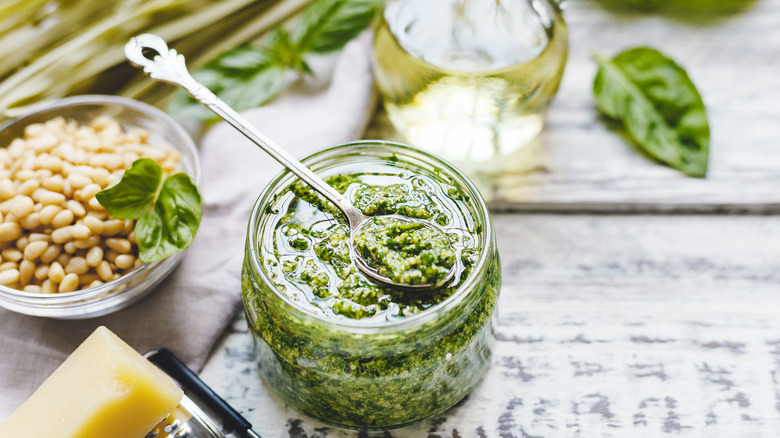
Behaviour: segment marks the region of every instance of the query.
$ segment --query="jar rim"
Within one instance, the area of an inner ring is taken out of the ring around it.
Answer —
[[[479,191],[465,174],[446,160],[415,147],[396,142],[380,140],[360,140],[336,145],[320,150],[305,157],[300,161],[308,165],[313,161],[339,150],[364,146],[382,146],[416,154],[426,161],[446,170],[450,176],[455,177],[457,183],[468,190],[481,226],[480,239],[484,244],[470,274],[452,295],[443,301],[414,315],[390,321],[370,321],[346,319],[335,319],[309,311],[297,304],[277,288],[260,262],[260,219],[265,210],[267,197],[280,193],[280,184],[286,177],[294,177],[286,168],[277,174],[259,195],[250,214],[247,232],[247,248],[252,268],[276,297],[298,316],[306,320],[357,334],[372,334],[397,331],[423,325],[432,320],[442,313],[446,314],[458,306],[469,296],[469,292],[480,289],[474,285],[479,276],[474,274],[481,272],[487,264],[495,242],[492,238],[493,227],[487,206]],[[328,159],[337,158],[337,155]]]

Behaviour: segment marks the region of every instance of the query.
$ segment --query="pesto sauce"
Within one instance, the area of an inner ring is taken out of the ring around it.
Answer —
[[[349,256],[347,221],[325,199],[297,183],[275,196],[262,213],[259,248],[261,273],[253,266],[252,252],[247,251],[242,274],[242,288],[245,311],[255,343],[255,352],[261,376],[285,401],[300,411],[329,423],[359,429],[383,429],[396,427],[433,415],[456,404],[475,386],[491,362],[494,316],[500,284],[500,266],[493,236],[483,236],[483,223],[475,215],[476,204],[439,173],[424,176],[403,172],[388,165],[371,168],[362,162],[353,167],[344,166],[326,181],[351,199],[365,214],[391,214],[427,220],[441,225],[455,255],[443,254],[441,263],[445,266],[454,258],[457,274],[448,287],[433,291],[408,293],[375,285],[356,269]],[[365,322],[385,330],[377,332],[352,331]],[[447,308],[437,307],[458,291],[463,294]],[[405,326],[406,319],[425,311],[424,319]],[[379,222],[379,230],[395,235],[396,231]],[[475,269],[481,255],[484,264]],[[461,288],[469,278],[467,290]]]
[[[287,197],[282,197],[273,209],[281,212],[274,236],[274,256],[265,260],[268,270],[276,274],[276,285],[302,306],[321,314],[350,319],[379,318],[400,318],[416,314],[446,300],[465,279],[480,254],[476,246],[476,226],[461,217],[465,208],[464,200],[458,191],[450,187],[445,188],[432,179],[417,175],[405,178],[382,176],[390,184],[374,185],[363,179],[367,176],[339,174],[326,178],[326,182],[340,192],[350,196],[354,206],[368,216],[375,216],[355,240],[356,248],[373,267],[396,282],[408,284],[434,284],[445,278],[454,265],[457,272],[456,279],[442,289],[423,291],[404,291],[378,285],[363,274],[350,259],[349,228],[341,212],[327,200],[300,182],[293,185]],[[403,221],[402,217],[432,222],[443,229]]]
[[[437,285],[445,279],[456,262],[456,254],[446,233],[423,222],[407,220],[396,216],[371,217],[358,231],[354,237],[354,246],[358,254],[379,274],[398,284],[418,285],[422,284]]]

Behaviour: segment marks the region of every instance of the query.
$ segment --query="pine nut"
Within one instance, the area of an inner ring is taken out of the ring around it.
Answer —
[[[104,230],[103,235],[113,235],[117,234],[122,231],[124,226],[123,221],[115,219],[108,220],[103,222],[104,226]]]
[[[33,212],[35,204],[31,198],[27,196],[17,196],[14,200],[13,206],[10,212],[17,218],[22,218]]]
[[[54,175],[47,178],[42,182],[42,187],[53,192],[61,193],[63,190],[64,179],[59,175]]]
[[[4,214],[10,214],[11,210],[12,209],[14,205],[16,200],[15,197],[10,199],[9,199],[1,203],[0,204],[0,211]]]
[[[22,234],[22,230],[21,226],[17,223],[13,222],[6,222],[0,225],[0,242],[9,242],[18,239]]]
[[[20,185],[18,190],[19,194],[26,196],[30,196],[40,187],[40,183],[35,179],[31,179],[26,181]]]
[[[50,263],[56,259],[60,254],[62,246],[55,244],[49,246],[45,252],[40,256],[41,263]]]
[[[46,242],[50,242],[52,240],[51,239],[50,235],[42,233],[31,233],[29,236],[29,241],[32,242],[42,241]]]
[[[97,266],[96,271],[101,280],[105,282],[109,282],[109,281],[113,280],[113,273],[110,266],[109,262],[103,259]]]
[[[94,198],[102,189],[101,185],[95,184],[90,184],[86,186],[81,190],[80,198],[83,200],[88,200]]]
[[[69,226],[57,229],[52,232],[52,239],[54,243],[63,243],[72,239],[72,234]],[[69,212],[69,210],[65,210],[62,212]]]
[[[3,260],[14,261],[12,262],[17,262],[23,258],[23,254],[20,250],[12,248],[8,248],[3,250],[2,251],[2,256]]]
[[[83,188],[87,185],[92,183],[92,179],[87,176],[80,174],[72,174],[68,176],[67,180],[70,184],[71,188],[75,190]]]
[[[3,179],[0,183],[0,199],[6,200],[13,198],[16,194],[16,188],[14,182],[9,179]]]
[[[54,205],[47,205],[42,208],[40,212],[40,219],[42,224],[47,225],[51,224],[57,214],[61,212],[62,208],[58,206]]]
[[[56,260],[62,267],[67,266],[71,257],[69,253],[63,252],[62,251],[56,259]]]
[[[103,222],[93,216],[87,216],[83,217],[83,224],[87,226],[91,231],[93,235],[98,235],[103,234],[105,227]]]
[[[19,265],[15,262],[8,261],[1,264],[0,265],[0,272],[10,269],[17,269]]]
[[[119,253],[129,253],[132,247],[130,243],[127,239],[121,238],[109,238],[105,240],[106,246],[115,251]]]
[[[89,207],[95,210],[105,210],[105,209],[99,202],[95,197],[92,197],[88,202]]]
[[[135,256],[128,254],[122,254],[117,256],[114,263],[116,264],[117,268],[122,269],[127,269],[131,268],[134,264],[135,260]]]
[[[51,223],[54,227],[60,229],[72,223],[74,219],[74,215],[72,211],[66,209],[59,212],[54,218]]]
[[[29,238],[27,236],[23,236],[17,240],[15,244],[15,247],[21,251],[24,251],[25,248],[29,242]]]
[[[55,262],[50,265],[48,272],[48,277],[52,282],[56,283],[60,283],[63,279],[65,275],[64,269],[59,262]]]
[[[57,284],[51,281],[50,279],[47,279],[43,281],[41,288],[41,292],[44,293],[48,294],[52,294],[57,292]]]
[[[24,229],[29,230],[33,230],[37,228],[42,224],[41,220],[41,216],[39,212],[33,212],[20,220],[19,223]]]
[[[79,275],[84,274],[89,270],[89,266],[86,260],[82,257],[72,257],[68,264],[65,268],[65,273],[75,273]]]
[[[36,267],[35,263],[29,260],[24,260],[20,263],[19,268],[20,276],[19,281],[23,286],[29,283],[32,278],[34,273],[35,273]]]
[[[86,210],[82,204],[75,200],[68,200],[65,204],[66,208],[68,208],[75,216],[82,217],[86,216]]]
[[[66,199],[65,195],[63,194],[47,190],[46,190],[38,195],[38,202],[44,205],[58,205],[63,203]]]
[[[42,265],[37,267],[34,273],[34,276],[37,280],[42,281],[48,278],[49,265]]]
[[[94,246],[87,252],[86,259],[88,265],[92,267],[96,267],[103,259],[103,250],[98,246]]]
[[[63,249],[66,253],[71,255],[75,254],[78,250],[78,249],[75,245],[74,241],[70,241],[63,244]]]
[[[16,174],[15,177],[17,180],[26,181],[31,179],[35,177],[35,175],[33,171],[28,168],[24,168],[23,170],[19,170]],[[25,167],[32,167],[30,166],[26,166],[25,164]]]
[[[68,273],[63,279],[58,288],[58,291],[61,293],[72,292],[78,289],[79,283],[79,276],[74,273]]]
[[[91,237],[92,231],[85,225],[81,224],[77,224],[70,227],[71,234],[74,239],[85,239]]]
[[[0,284],[5,285],[9,285],[14,283],[18,281],[20,277],[20,272],[16,269],[7,269],[9,270],[0,271]]]
[[[92,236],[85,239],[77,240],[73,241],[75,248],[80,249],[88,249],[99,245],[101,240],[99,236]]]
[[[34,260],[40,257],[47,250],[49,246],[48,242],[44,241],[35,241],[27,244],[24,250],[24,259],[29,260]]]
[[[39,293],[43,292],[41,286],[28,284],[24,286],[22,290],[26,292],[35,293]]]

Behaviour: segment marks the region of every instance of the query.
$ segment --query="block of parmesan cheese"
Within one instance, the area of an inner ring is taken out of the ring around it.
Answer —
[[[0,425],[0,438],[142,438],[176,408],[183,394],[174,381],[105,327],[98,327],[10,418]]]

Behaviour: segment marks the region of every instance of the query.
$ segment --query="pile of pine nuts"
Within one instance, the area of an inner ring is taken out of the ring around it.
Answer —
[[[156,148],[148,144],[149,131],[134,127],[125,132],[117,121],[107,116],[99,116],[86,125],[60,118],[29,125],[25,128],[24,137],[15,139],[5,148],[0,147],[0,284],[27,292],[48,293],[62,293],[95,286],[116,279],[142,264],[137,255],[134,221],[116,219],[110,216],[94,196],[120,177],[137,159],[147,157],[156,160],[166,173],[172,173],[177,169],[180,158],[179,151]]]

